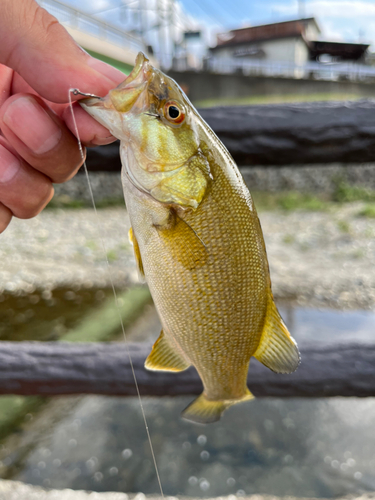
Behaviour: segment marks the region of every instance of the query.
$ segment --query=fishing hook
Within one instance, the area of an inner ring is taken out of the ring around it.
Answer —
[[[78,90],[80,89],[75,88],[70,90],[75,96],[80,95],[86,97],[101,99],[102,99],[102,97],[92,94],[88,93],[84,93],[80,91]]]

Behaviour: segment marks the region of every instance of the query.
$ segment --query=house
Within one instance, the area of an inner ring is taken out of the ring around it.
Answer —
[[[324,62],[359,61],[364,62],[366,51],[370,45],[364,44],[322,41],[320,29],[314,17],[235,29],[217,36],[217,45],[210,49],[211,55],[216,61],[225,60],[229,61],[248,62],[254,61],[266,63],[280,63],[298,66],[303,66],[310,61]]]

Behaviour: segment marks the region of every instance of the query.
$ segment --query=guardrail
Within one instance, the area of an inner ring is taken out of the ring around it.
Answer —
[[[346,79],[352,81],[375,81],[375,67],[370,66],[358,63],[327,63],[311,62],[301,65],[285,62],[277,61],[273,62],[260,60],[250,60],[231,58],[226,58],[212,57],[206,60],[206,68],[213,73],[228,74],[240,71],[247,76],[291,77],[296,78],[310,78],[326,80],[333,80]],[[187,70],[187,67],[184,68],[178,67],[178,70]]]
[[[77,9],[75,9],[57,0],[38,0],[38,3],[58,19],[61,24],[65,25],[91,35],[97,38],[111,42],[116,45],[125,47],[133,50],[136,52],[146,50],[144,43],[139,39],[120,29],[110,24],[95,18]]]

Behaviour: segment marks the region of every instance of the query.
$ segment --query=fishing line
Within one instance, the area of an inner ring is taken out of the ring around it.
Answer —
[[[112,276],[111,267],[109,263],[105,241],[100,230],[99,232],[99,236],[104,254],[109,278],[114,297],[116,309],[118,314],[126,348],[133,377],[144,423],[145,425],[147,435],[159,487],[162,498],[165,499],[158,468],[146,417],[137,380],[129,348],[127,337],[126,335],[117,295]],[[71,94],[78,95],[86,95],[71,87],[68,92],[69,107],[71,111],[75,133],[77,138],[79,150],[83,161],[84,170],[88,185],[91,201],[93,206],[99,229],[100,229],[100,221],[95,202],[91,183],[79,134],[73,108]]]

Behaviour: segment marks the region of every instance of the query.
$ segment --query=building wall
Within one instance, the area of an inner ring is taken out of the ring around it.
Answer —
[[[295,63],[296,49],[296,45],[299,39],[291,38],[275,40],[263,42],[262,47],[267,56],[263,59],[268,62],[280,62]]]
[[[310,22],[305,24],[305,35],[308,40],[317,40],[319,37],[320,33],[318,29],[315,24],[316,23]]]
[[[295,52],[294,61],[296,65],[302,67],[308,62],[309,58],[309,52],[308,48],[305,42],[301,39],[297,39],[295,46]],[[306,77],[306,70],[297,68],[294,71],[295,78],[302,78]]]
[[[234,58],[238,60],[242,59],[243,60],[250,59],[248,60],[260,59],[265,62],[280,62],[296,64],[304,64],[308,59],[308,50],[306,45],[300,37],[279,39],[253,43],[246,43],[232,47],[224,47],[219,50],[217,50],[213,53],[214,57],[223,58]],[[251,56],[235,57],[234,55],[236,51],[251,47],[261,49],[266,55],[262,57]]]

